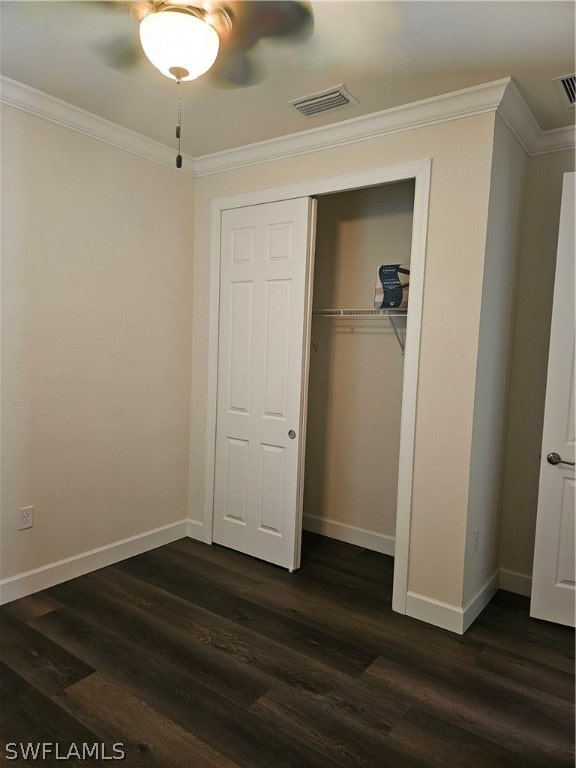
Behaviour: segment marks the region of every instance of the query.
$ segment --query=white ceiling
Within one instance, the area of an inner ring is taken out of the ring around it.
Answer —
[[[551,81],[555,78],[575,73],[575,3],[552,0],[515,1],[437,0],[317,0],[312,3],[315,20],[313,36],[297,42],[261,40],[254,52],[267,77],[259,84],[236,89],[216,87],[208,77],[184,84],[182,151],[198,156],[344,120],[512,75],[543,130],[563,127],[574,122],[574,110],[564,107]],[[131,70],[117,71],[105,63],[98,49],[121,36],[138,37],[137,23],[122,2],[109,9],[102,3],[71,0],[67,2],[4,0],[0,4],[1,38],[0,73],[173,147],[177,86],[144,61]],[[307,119],[287,105],[291,100],[344,83],[359,104]]]

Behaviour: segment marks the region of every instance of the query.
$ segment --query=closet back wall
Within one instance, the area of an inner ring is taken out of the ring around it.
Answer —
[[[403,367],[403,357],[391,324],[388,318],[333,318],[314,316],[311,334],[316,345],[311,350],[304,503],[304,528],[392,554],[395,525]],[[413,180],[319,197],[318,203],[313,308],[373,308],[377,267],[384,263],[408,263],[410,259],[414,189]]]

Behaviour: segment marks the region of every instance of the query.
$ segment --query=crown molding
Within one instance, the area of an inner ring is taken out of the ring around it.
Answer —
[[[498,109],[499,115],[517,139],[527,154],[531,154],[538,142],[541,132],[540,127],[513,80],[511,78]]]
[[[575,148],[575,132],[573,126],[546,131],[542,131],[511,77],[499,80],[340,122],[195,158],[185,154],[183,168],[177,172],[193,176],[202,176],[265,162],[269,162],[406,131],[489,112],[498,112],[529,156]],[[174,150],[163,144],[12,79],[0,75],[0,102],[35,115],[108,144],[174,169]]]
[[[174,150],[163,144],[66,102],[29,86],[4,76],[0,76],[0,102],[7,105],[27,112],[90,137],[158,163],[175,169],[174,158]],[[195,176],[195,162],[193,157],[184,154],[182,168],[177,172]]]
[[[573,125],[556,129],[552,129],[541,133],[538,140],[537,145],[530,154],[535,155],[565,150],[574,150],[576,146],[576,127]]]
[[[201,176],[259,163],[275,161],[285,158],[367,140],[390,134],[424,127],[469,116],[495,111],[501,103],[505,91],[510,82],[510,77],[497,81],[465,89],[325,126],[220,152],[202,156],[196,158],[196,175]]]
[[[546,131],[542,131],[536,119],[526,103],[514,81],[511,79],[505,91],[498,113],[529,156],[564,150],[575,149],[575,132],[574,125]]]

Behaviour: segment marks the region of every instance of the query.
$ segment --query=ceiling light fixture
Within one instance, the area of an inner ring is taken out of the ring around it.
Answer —
[[[201,9],[192,6],[161,2],[155,2],[151,11],[140,21],[140,38],[143,50],[147,58],[163,75],[176,81],[178,98],[176,134],[178,145],[176,161],[176,168],[182,168],[181,141],[181,125],[182,105],[181,82],[195,79],[209,70],[214,63],[218,54],[220,39],[216,29],[209,21],[210,17]]]
[[[167,77],[181,81],[193,80],[208,71],[216,59],[219,47],[219,37],[215,28],[207,21],[195,15],[193,9],[183,6],[175,10],[161,10],[149,14],[140,22],[140,37],[143,50],[150,62]]]

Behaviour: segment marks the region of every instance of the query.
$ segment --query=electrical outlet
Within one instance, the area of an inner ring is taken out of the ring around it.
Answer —
[[[475,529],[473,532],[472,539],[472,550],[475,555],[478,552],[479,548],[479,540],[480,534],[479,529]]]
[[[28,506],[20,508],[19,513],[19,519],[18,530],[24,530],[33,527],[33,518],[34,506]]]

